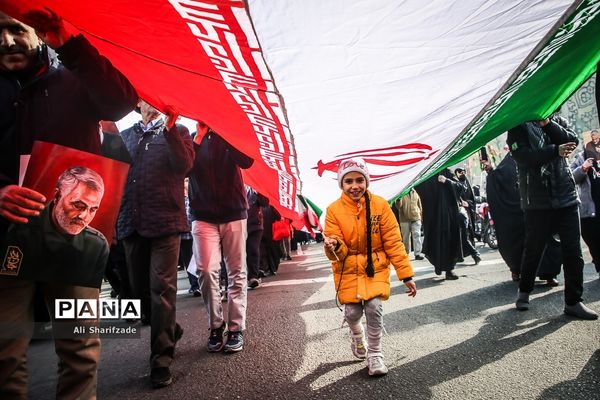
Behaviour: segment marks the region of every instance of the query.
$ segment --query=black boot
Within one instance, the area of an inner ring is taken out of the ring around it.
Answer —
[[[447,271],[445,275],[445,279],[448,280],[455,280],[459,279],[458,275],[457,275],[452,271]]]

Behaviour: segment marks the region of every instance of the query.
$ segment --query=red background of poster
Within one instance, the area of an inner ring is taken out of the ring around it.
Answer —
[[[66,169],[77,166],[82,166],[92,169],[102,176],[105,187],[104,195],[96,215],[90,225],[101,232],[106,238],[110,246],[115,232],[116,220],[119,210],[129,168],[128,164],[90,153],[50,143],[35,141],[23,185],[39,192],[46,196],[48,202],[54,198],[57,179]]]

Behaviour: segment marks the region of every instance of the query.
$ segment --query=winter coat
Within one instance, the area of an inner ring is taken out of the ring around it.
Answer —
[[[412,188],[411,191],[400,199],[396,201],[397,206],[399,213],[399,222],[409,222],[420,221],[422,216],[422,211],[421,200],[417,192]]]
[[[123,139],[132,159],[117,224],[117,231],[119,240],[126,238],[136,232],[142,237],[155,238],[190,231],[187,219],[184,202],[184,179],[192,165],[193,157],[192,140],[186,127],[177,124],[168,132],[161,121],[145,133],[138,123],[121,133]]]
[[[192,170],[189,175],[189,187],[190,205],[194,219],[210,223],[218,224],[247,219],[248,206],[245,189],[240,169],[248,169],[253,163],[253,159],[240,152],[213,131],[209,131],[202,139],[199,145],[194,142],[195,156]]]
[[[579,203],[575,182],[570,168],[565,158],[558,156],[558,145],[570,142],[578,143],[577,136],[568,128],[559,124],[560,120],[553,118],[547,125],[541,128],[535,122],[527,122],[508,131],[507,141],[518,167],[521,204],[523,210],[559,209],[572,206]]]
[[[591,182],[588,173],[584,172],[582,168],[584,161],[584,153],[582,152],[576,155],[570,167],[577,185],[578,192],[581,202],[579,206],[580,214],[580,218],[590,218],[596,216],[596,209],[592,194]],[[594,179],[600,179],[599,177]]]
[[[334,281],[340,304],[356,303],[378,297],[385,301],[390,295],[390,262],[394,267],[400,281],[413,277],[413,270],[402,241],[398,224],[389,205],[385,199],[369,192],[372,227],[371,231],[372,243],[372,257],[375,275],[369,278],[366,273],[367,258],[366,219],[365,199],[363,195],[358,204],[343,192],[340,199],[331,204],[327,209],[324,235],[338,240],[339,245],[334,254],[326,249],[326,255],[332,262]]]
[[[83,37],[79,35],[69,40],[57,50],[61,65],[49,56],[45,46],[41,47],[40,62],[47,69],[30,79],[18,80],[15,73],[4,71],[0,73],[0,187],[10,184],[16,184],[18,180],[19,162],[19,154],[30,154],[34,140],[39,140],[69,147],[100,155],[100,143],[99,120],[117,121],[128,114],[136,105],[138,97],[133,87],[126,78]]]
[[[248,232],[261,231],[264,229],[263,222],[263,207],[269,205],[269,199],[248,186],[246,192],[247,199],[249,207],[248,209],[247,230]]]

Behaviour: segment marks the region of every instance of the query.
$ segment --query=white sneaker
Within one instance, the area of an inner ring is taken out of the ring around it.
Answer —
[[[351,333],[351,349],[354,356],[360,359],[365,359],[367,355],[367,348],[364,339],[364,334],[354,335],[356,334]]]
[[[370,376],[375,376],[384,375],[388,373],[388,368],[384,365],[383,355],[377,355],[375,356],[369,356],[368,361],[368,372]]]

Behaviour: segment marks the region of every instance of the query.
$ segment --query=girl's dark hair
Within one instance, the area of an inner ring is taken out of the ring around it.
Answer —
[[[371,222],[371,218],[370,199],[368,194],[369,193],[365,191],[364,197],[365,195],[366,217],[366,229],[367,251],[367,260],[366,273],[368,277],[374,277],[374,269],[372,257],[372,242],[371,233],[372,229]]]

